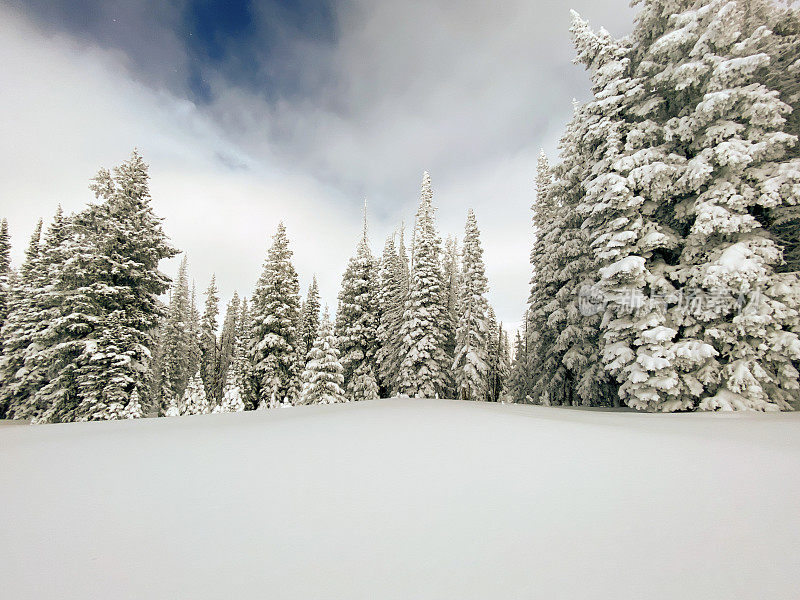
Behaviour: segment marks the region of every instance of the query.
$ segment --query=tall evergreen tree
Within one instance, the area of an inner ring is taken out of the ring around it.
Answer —
[[[381,308],[380,319],[376,333],[378,348],[376,355],[376,361],[381,394],[386,397],[396,395],[398,388],[398,376],[400,372],[402,339],[400,333],[403,317],[405,298],[405,273],[403,263],[394,245],[394,235],[387,237],[379,267],[379,281],[378,302]]]
[[[280,223],[268,253],[263,272],[257,284],[252,301],[252,327],[249,353],[253,364],[252,386],[259,406],[270,407],[285,403],[294,403],[298,394],[299,379],[297,355],[298,343],[297,325],[300,305],[298,276],[291,262],[292,253],[289,247],[284,224]]]
[[[35,339],[42,336],[49,326],[51,319],[57,316],[60,295],[55,281],[51,276],[67,258],[63,244],[70,231],[69,220],[59,207],[52,223],[48,228],[40,254],[27,256],[20,280],[12,296],[9,316],[2,329],[3,351],[0,357],[0,406],[10,416],[17,419],[37,419],[46,409],[44,401],[34,393],[48,380],[42,361],[36,362],[37,348],[34,344]]]
[[[90,187],[100,201],[66,221],[66,229],[58,245],[48,247],[43,258],[38,302],[45,326],[32,334],[24,361],[32,367],[23,373],[31,392],[27,404],[39,421],[61,421],[115,418],[128,404],[133,390],[146,391],[141,383],[148,369],[153,341],[152,332],[159,318],[157,296],[164,292],[170,280],[157,269],[159,261],[174,254],[150,205],[147,166],[136,152],[112,173],[101,169]]]
[[[376,398],[378,393],[376,374],[376,353],[378,349],[377,329],[380,321],[378,266],[369,248],[365,203],[363,231],[357,247],[356,255],[350,259],[342,280],[342,284],[338,298],[339,306],[337,313],[335,331],[337,342],[337,347],[340,352],[348,399],[356,401]]]
[[[3,218],[0,222],[0,274],[7,273],[10,271],[11,265],[11,256],[10,258],[11,247],[10,238],[7,219]]]
[[[10,255],[11,247],[7,221],[4,217],[0,223],[0,329],[6,320],[11,302],[11,264]]]
[[[242,396],[246,410],[252,410],[256,408],[258,404],[255,388],[255,383],[253,359],[250,349],[253,337],[253,324],[250,315],[248,300],[246,297],[242,299],[239,317],[236,330],[236,341],[241,344],[240,378],[241,377],[240,385]]]
[[[40,253],[43,223],[42,219],[39,219],[32,235],[25,253],[25,259],[22,266],[21,272],[23,277],[27,276],[38,258]],[[61,212],[60,205],[57,211]]]
[[[185,390],[182,401],[182,414],[187,415],[208,414],[211,409],[202,379],[199,370],[190,378]]]
[[[511,362],[511,367],[509,377],[508,388],[509,394],[513,402],[520,403],[527,403],[529,394],[528,379],[528,373],[527,369],[528,363],[527,349],[524,337],[518,330],[515,335],[513,358]]]
[[[318,336],[308,354],[309,359],[302,376],[303,385],[300,403],[305,404],[329,404],[346,402],[345,393],[343,389],[344,383],[343,368],[339,359],[339,353],[336,346],[336,339],[333,334],[328,311],[326,307],[319,329]]]
[[[487,284],[478,227],[474,213],[470,208],[467,218],[462,254],[462,269],[458,303],[458,323],[456,331],[454,370],[458,398],[465,400],[483,400],[487,398],[489,380],[488,347],[488,303],[486,299]]]
[[[663,1],[644,1],[634,34],[628,70],[600,81],[603,91],[629,75],[636,80],[622,114],[635,116],[622,129],[627,143],[607,172],[624,177],[632,196],[656,225],[626,234],[626,248],[638,241],[627,256],[611,257],[600,271],[603,286],[647,286],[644,310],[618,314],[607,329],[603,354],[606,366],[621,382],[620,393],[627,404],[637,408],[664,411],[684,409],[742,409],[771,410],[787,407],[796,393],[798,374],[792,363],[800,358],[800,345],[796,336],[797,316],[782,309],[798,297],[794,280],[775,273],[781,262],[781,248],[763,225],[765,212],[798,202],[798,160],[790,151],[797,138],[784,130],[790,107],[763,83],[769,80],[769,46],[774,34],[753,20],[749,3],[708,1],[666,7]],[[740,310],[737,299],[749,298],[747,310]],[[685,302],[688,293],[697,301]]]
[[[216,393],[219,384],[217,380],[217,373],[220,349],[217,337],[219,306],[219,298],[215,275],[213,275],[205,294],[206,298],[205,305],[200,325],[199,345],[200,353],[200,372],[211,404],[216,404],[220,398]]]
[[[304,367],[307,360],[307,356],[313,345],[317,337],[320,324],[320,298],[316,276],[314,276],[308,290],[306,298],[302,306],[299,349],[299,354],[301,363]]]
[[[401,334],[403,341],[401,371],[399,377],[399,393],[414,397],[441,397],[446,390],[446,377],[442,370],[442,366],[446,359],[445,348],[445,331],[442,324],[446,318],[446,292],[442,285],[443,281],[441,269],[441,241],[435,227],[432,189],[429,174],[424,172],[420,203],[416,218],[409,290],[405,306]]]
[[[455,398],[457,394],[455,376],[453,369],[453,364],[455,356],[456,336],[456,331],[458,319],[457,308],[459,294],[460,278],[459,252],[457,239],[449,235],[444,246],[442,267],[443,287],[445,294],[446,317],[443,323],[445,340],[444,347],[444,361],[442,365],[442,370],[445,375],[445,388],[443,395],[449,398]]]
[[[217,398],[222,398],[224,394],[228,370],[233,357],[234,347],[237,336],[237,330],[240,313],[240,307],[241,303],[237,292],[234,292],[233,296],[227,307],[220,336],[219,349],[215,370],[215,378],[216,386],[213,393]]]
[[[94,305],[94,332],[84,332],[76,349],[81,349],[74,375],[80,395],[76,418],[83,420],[96,419],[112,402],[127,406],[134,391],[139,396],[146,391],[142,381],[148,370],[153,344],[153,333],[161,316],[158,298],[168,288],[169,278],[158,270],[159,262],[176,254],[163,232],[160,219],[153,213],[150,196],[148,167],[135,149],[130,158],[114,169],[113,174],[101,169],[90,187],[101,202],[78,214],[74,222],[81,242],[76,245],[96,254],[83,264],[82,260],[70,261],[65,265],[62,285],[72,287],[79,314],[87,300]],[[65,364],[64,374],[68,380],[73,377],[73,365]]]
[[[162,384],[161,403],[161,410],[165,409],[169,404],[171,399],[179,400],[183,397],[184,391],[191,375],[190,357],[193,343],[190,325],[191,318],[190,314],[191,310],[189,292],[187,256],[183,256],[179,268],[177,278],[172,287],[170,301],[162,332],[163,346],[162,370],[160,379]]]

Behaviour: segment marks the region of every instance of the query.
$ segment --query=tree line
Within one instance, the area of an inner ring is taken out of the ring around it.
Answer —
[[[791,410],[800,399],[800,51],[800,14],[795,6],[766,0],[641,0],[632,35],[619,39],[573,15],[571,32],[578,57],[591,76],[591,99],[575,105],[553,165],[543,153],[536,168],[531,288],[522,328],[511,347],[487,300],[487,283],[476,216],[469,210],[461,245],[437,232],[430,178],[426,172],[408,249],[402,227],[386,240],[381,256],[372,255],[365,225],[343,277],[334,317],[322,309],[315,280],[302,300],[286,229],[279,225],[255,288],[247,298],[234,295],[220,322],[218,291],[213,277],[200,308],[185,258],[173,283],[157,269],[159,261],[176,255],[150,206],[147,167],[137,152],[112,172],[101,170],[90,185],[98,201],[74,216],[58,212],[46,231],[37,226],[19,270],[11,269],[7,223],[0,226],[0,408],[6,416],[48,422],[244,410],[297,404],[353,401],[398,395],[587,406],[626,406],[649,411],[734,410]]]
[[[281,223],[273,237],[260,276],[248,299],[235,293],[220,316],[219,292],[213,275],[200,305],[184,255],[174,283],[158,270],[159,261],[176,255],[151,207],[148,167],[137,151],[112,172],[102,169],[90,184],[98,202],[71,216],[59,210],[45,231],[41,220],[33,234],[19,272],[11,268],[7,222],[0,229],[1,314],[0,401],[5,417],[43,422],[58,422],[228,412],[301,404],[358,401],[398,395],[496,401],[503,398],[510,362],[509,338],[486,300],[487,285],[476,215],[469,210],[462,249],[452,237],[443,242],[435,223],[431,180],[425,172],[409,251],[401,229],[388,237],[379,259],[370,250],[365,209],[363,230],[344,273],[333,323],[327,308],[322,309],[316,277],[302,300],[286,227]]]

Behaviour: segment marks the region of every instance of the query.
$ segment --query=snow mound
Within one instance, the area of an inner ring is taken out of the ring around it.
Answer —
[[[432,400],[395,399],[340,405],[162,419],[0,428],[0,554],[5,598],[192,598],[352,599],[629,598],[667,599],[796,598],[800,583],[800,509],[800,414],[640,414]]]

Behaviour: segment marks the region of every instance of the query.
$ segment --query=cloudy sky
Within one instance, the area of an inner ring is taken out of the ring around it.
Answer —
[[[581,67],[570,64],[573,56],[568,32],[570,7],[617,36],[631,31],[633,14],[626,0],[470,0],[298,0],[231,1],[211,0],[0,0],[0,55],[4,60],[0,85],[0,213],[9,219],[17,262],[38,217],[50,218],[59,202],[67,211],[79,210],[91,197],[86,184],[99,167],[118,164],[137,146],[151,166],[153,204],[175,246],[188,254],[191,273],[201,291],[215,272],[223,296],[250,295],[278,220],[286,221],[303,290],[316,273],[326,301],[334,305],[341,274],[357,243],[363,199],[368,198],[372,249],[379,254],[385,238],[402,220],[413,221],[423,169],[431,171],[440,230],[460,236],[468,207],[475,209],[481,231],[493,305],[504,322],[519,322],[529,287],[530,208],[538,148],[553,156],[574,98],[586,99],[589,82]],[[174,274],[176,260],[163,267]]]

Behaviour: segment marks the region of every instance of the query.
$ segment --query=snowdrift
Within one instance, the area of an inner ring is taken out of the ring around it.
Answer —
[[[0,428],[0,567],[5,598],[138,598],[403,599],[609,598],[796,599],[800,583],[800,414],[636,414],[431,400],[394,399],[353,404],[149,420]]]

